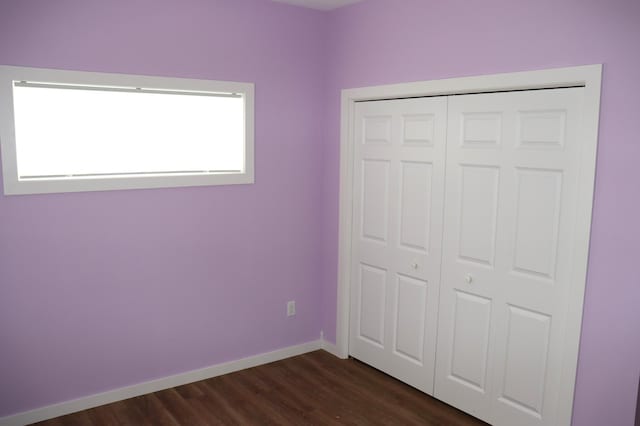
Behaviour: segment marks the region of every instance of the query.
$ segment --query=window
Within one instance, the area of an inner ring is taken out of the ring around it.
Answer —
[[[0,71],[0,140],[5,194],[21,194],[253,183],[253,84],[243,83],[55,70],[1,66]]]

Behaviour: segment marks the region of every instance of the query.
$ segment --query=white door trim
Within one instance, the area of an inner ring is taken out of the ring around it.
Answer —
[[[599,120],[602,64],[565,68],[489,75],[397,84],[343,90],[341,100],[340,183],[339,240],[336,347],[339,355],[344,358],[348,357],[349,327],[349,301],[351,253],[353,170],[353,124],[355,103],[361,101],[423,96],[433,96],[515,90],[523,90],[580,86],[584,86],[582,142],[584,143],[582,163],[590,166],[581,171],[579,188],[576,245],[573,265],[574,271],[570,292],[571,298],[568,315],[566,356],[561,381],[559,424],[570,424],[572,411],[588,260],[593,198],[595,179],[595,169]]]

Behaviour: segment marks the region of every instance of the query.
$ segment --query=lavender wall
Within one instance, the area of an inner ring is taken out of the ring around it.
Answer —
[[[321,221],[322,138],[324,109],[321,101],[325,56],[323,33],[327,17],[321,13],[259,0],[2,0],[0,7],[0,64],[255,82],[256,88],[256,184],[241,186],[0,197],[0,417],[41,406],[313,340],[319,339],[321,311],[319,269]],[[294,320],[285,318],[286,300],[296,299],[298,313]]]
[[[317,338],[321,325],[329,339],[335,339],[337,245],[339,89],[367,85],[597,63],[605,63],[600,144],[591,255],[575,407],[574,425],[632,425],[640,363],[640,285],[633,266],[640,257],[640,203],[638,195],[640,144],[632,127],[640,113],[637,43],[640,38],[640,4],[635,0],[462,1],[371,0],[327,14],[274,4],[266,0],[56,0],[3,0],[0,6],[0,64],[256,82],[256,185],[245,186],[0,197],[0,416],[299,343]],[[295,321],[284,318],[285,301],[296,298],[299,310]]]
[[[323,328],[328,332],[335,330],[335,307],[337,255],[339,122],[339,89],[370,85],[599,63],[605,63],[595,202],[589,269],[573,424],[577,426],[631,426],[633,422],[640,365],[640,281],[636,269],[640,254],[640,198],[638,193],[640,144],[636,127],[640,116],[640,56],[637,51],[640,40],[640,3],[636,0],[543,0],[533,1],[489,0],[478,2],[463,0],[430,1],[418,0],[370,0],[331,13],[328,31],[330,56],[328,128],[324,196],[325,237],[324,294]],[[328,338],[335,339],[334,333],[327,333]]]

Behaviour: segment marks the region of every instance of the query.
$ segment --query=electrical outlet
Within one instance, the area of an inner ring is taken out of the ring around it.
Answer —
[[[287,304],[287,315],[288,317],[295,316],[296,312],[296,310],[295,301],[289,301]]]

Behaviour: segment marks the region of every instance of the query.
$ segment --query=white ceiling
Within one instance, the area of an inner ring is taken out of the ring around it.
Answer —
[[[277,2],[286,3],[298,6],[310,8],[320,10],[330,10],[342,7],[351,4],[359,2],[364,0],[272,0]]]

